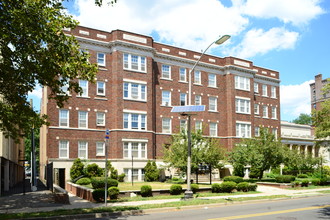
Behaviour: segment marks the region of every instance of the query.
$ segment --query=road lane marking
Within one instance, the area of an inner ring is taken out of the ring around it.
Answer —
[[[235,216],[231,216],[218,218],[208,219],[209,220],[229,220],[238,219],[254,217],[264,216],[278,214],[288,213],[292,212],[296,212],[310,210],[319,209],[323,208],[330,207],[330,205],[326,205],[322,206],[316,206],[301,208],[285,210],[277,211],[268,212],[260,213],[250,214]]]

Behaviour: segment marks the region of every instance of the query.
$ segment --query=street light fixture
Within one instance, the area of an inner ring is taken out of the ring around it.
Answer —
[[[191,190],[191,112],[195,112],[194,111],[190,111],[190,113],[184,112],[180,114],[188,117],[187,136],[188,134],[188,146],[187,165],[187,190],[185,191],[184,198],[187,199],[193,198],[193,193]],[[191,100],[192,88],[191,75],[197,65],[201,59],[202,57],[206,52],[213,44],[217,44],[218,45],[222,44],[230,38],[230,35],[224,35],[218,39],[210,44],[203,52],[192,68],[189,72],[189,78],[188,105],[192,106]],[[172,112],[176,112],[178,111],[173,111],[176,107],[174,106],[172,110]]]

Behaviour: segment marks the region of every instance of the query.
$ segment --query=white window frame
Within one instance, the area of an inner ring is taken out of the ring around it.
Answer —
[[[195,130],[197,133],[198,130],[202,130],[202,121],[197,121],[199,120],[195,121]]]
[[[187,124],[188,126],[187,121],[186,119],[181,119],[180,122],[180,132],[182,130],[187,131]]]
[[[263,86],[262,84],[262,96],[268,97],[268,87],[267,89],[268,86],[264,84]]]
[[[278,136],[277,133],[278,129],[276,128],[272,128],[272,133],[275,137],[276,140]]]
[[[218,135],[218,124],[213,122],[210,122],[209,125],[209,135],[212,137],[217,137]]]
[[[147,61],[146,57],[137,55],[136,54],[124,53],[123,56],[123,69],[128,70],[140,72],[146,73],[147,71],[146,69],[147,65]],[[133,59],[137,58],[137,62],[133,62]],[[136,67],[136,68],[134,67],[135,65]]]
[[[88,111],[78,111],[78,128],[88,128]],[[83,119],[82,116],[83,116],[82,113],[86,113],[85,117]],[[86,121],[86,126],[82,126],[84,121]]]
[[[59,127],[69,127],[69,110],[65,109],[60,109],[59,112]],[[60,113],[65,113],[66,117],[61,117],[64,116]]]
[[[61,89],[63,92],[58,95],[69,95],[70,94],[69,89],[69,82],[65,83],[61,88]],[[61,77],[59,77],[59,81],[60,81],[64,78]]]
[[[98,142],[96,142],[96,156],[105,156],[105,143],[100,141]]]
[[[96,112],[96,126],[105,126],[105,112]]]
[[[79,96],[77,97],[88,97],[88,81],[86,80],[79,80],[79,87],[83,88],[82,89],[82,93],[77,95]],[[87,83],[85,85],[87,86],[82,86],[83,83]]]
[[[171,106],[171,91],[166,90],[162,90],[162,106]]]
[[[272,113],[272,119],[277,119],[277,108],[274,106],[273,105],[271,109]]]
[[[259,104],[254,104],[254,114],[255,114],[259,115],[260,113],[260,111],[259,106],[260,108]]]
[[[139,130],[143,131],[147,130],[147,115],[145,114],[129,112],[124,112],[123,115],[123,129],[128,130]],[[135,128],[132,127],[133,121],[133,116],[136,117],[137,115],[137,122],[134,123],[137,123],[137,127]],[[127,123],[127,127],[125,127],[125,123]],[[127,122],[125,121],[126,119],[127,116]],[[142,125],[144,124],[145,126]],[[144,119],[144,123],[143,121]]]
[[[60,140],[59,143],[59,158],[69,158],[69,141],[65,140]],[[64,152],[66,155],[64,156],[60,156],[63,154],[60,152]]]
[[[210,73],[208,75],[208,85],[209,87],[213,87],[216,88],[217,87],[217,83],[216,74]],[[213,76],[213,80],[212,78]]]
[[[101,96],[105,96],[105,84],[106,86],[105,82],[101,81],[97,81],[97,95]]]
[[[172,132],[171,118],[162,118],[162,133],[171,134]]]
[[[133,178],[132,175],[132,168],[124,168],[125,177],[125,181],[127,182],[132,181],[132,179],[135,181],[144,181],[145,172],[143,168],[133,168]]]
[[[251,104],[250,99],[246,98],[236,97],[235,99],[236,113],[251,114],[251,109],[250,111],[251,107],[250,109]]]
[[[196,70],[194,72],[194,84],[202,85],[201,84],[201,72],[202,71]]]
[[[200,95],[195,95],[195,105],[202,105],[202,96]]]
[[[268,114],[268,106],[264,105],[263,108],[263,118],[268,118],[269,117]]]
[[[214,112],[218,111],[217,110],[217,97],[211,96],[209,98],[209,111]]]
[[[259,93],[259,84],[255,82],[254,83],[254,91],[255,93]]]
[[[259,137],[260,135],[260,128],[261,127],[257,126],[255,128],[255,137]]]
[[[160,78],[165,79],[171,79],[171,66],[167,64],[162,64],[162,77]]]
[[[276,93],[276,87],[275,86],[271,86],[271,98],[277,98]]]
[[[187,75],[186,68],[180,68],[179,71],[179,81],[182,82],[187,82]]]
[[[106,58],[106,54],[104,53],[98,52],[97,55],[97,64],[100,66],[105,66],[106,62],[105,63]],[[104,57],[101,57],[102,56]]]
[[[137,145],[137,157],[133,157],[135,159],[147,159],[147,142],[129,141],[123,141],[123,158],[126,159],[131,159],[132,157],[132,151],[133,153],[132,147]],[[127,149],[126,147],[127,145]]]
[[[78,141],[78,158],[83,159],[88,159],[88,142],[86,141]],[[85,151],[86,158],[85,156],[84,158],[81,154],[82,151]],[[85,149],[80,149],[82,148],[80,147],[85,147]],[[84,146],[83,145],[84,143]]]
[[[251,125],[250,123],[242,122],[236,122],[236,137],[245,138],[250,138],[251,136]]]
[[[124,81],[123,86],[123,99],[128,100],[146,101],[147,99],[147,88],[146,84],[129,82],[128,81]],[[136,90],[137,91],[136,96],[134,92],[134,91]]]
[[[180,106],[186,106],[187,104],[187,94],[185,93],[180,93]],[[183,98],[185,99],[182,99]],[[183,102],[185,103],[182,103]]]
[[[243,90],[248,91],[250,91],[250,78],[239,76],[236,75],[235,78],[235,89]]]

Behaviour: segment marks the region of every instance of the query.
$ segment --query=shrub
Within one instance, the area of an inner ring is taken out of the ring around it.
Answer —
[[[294,187],[299,187],[300,183],[300,181],[293,181],[292,183],[291,181],[291,186]]]
[[[327,185],[327,179],[328,178],[324,177],[320,179],[320,185],[323,186]]]
[[[312,183],[312,185],[319,186],[321,181],[320,180],[319,178],[316,178],[311,181]]]
[[[141,189],[140,192],[142,197],[151,197],[152,195],[152,187],[149,185],[143,185],[142,187],[141,185]]]
[[[236,187],[237,191],[248,192],[249,190],[249,183],[247,182],[242,182],[238,183]]]
[[[93,199],[98,202],[104,202],[105,190],[103,189],[95,189],[92,193]]]
[[[111,200],[117,199],[120,192],[118,187],[112,186],[113,187],[109,187],[108,190],[108,196],[109,196]]]
[[[182,186],[178,184],[173,184],[172,186],[171,184],[170,190],[170,194],[173,195],[180,195],[182,192]]]
[[[70,176],[72,180],[74,180],[79,177],[84,175],[84,165],[80,159],[81,158],[78,158],[74,160],[73,164],[70,169]]]
[[[298,173],[297,178],[308,178],[307,174],[299,174]]]
[[[237,184],[235,182],[231,181],[225,181],[227,182],[223,182],[221,185],[221,192],[231,193],[235,188],[236,190],[236,186]]]
[[[225,176],[223,180],[224,182],[231,181],[237,183],[243,182],[243,178],[238,176],[227,176],[226,177]]]
[[[111,173],[110,174],[110,178],[113,179],[117,180],[118,178],[118,173],[117,169],[115,169],[112,167],[110,171]]]
[[[91,179],[86,177],[84,178],[82,178],[77,181],[76,184],[81,185],[87,185],[91,183]]]
[[[85,171],[85,175],[88,177],[100,177],[103,173],[103,169],[99,167],[96,163],[92,163],[94,164],[88,164]]]
[[[149,182],[156,181],[159,179],[159,169],[158,171],[157,166],[155,162],[156,161],[152,161],[152,163],[149,159],[148,161],[145,167],[144,166],[145,174],[145,181]]]
[[[257,189],[257,184],[255,183],[250,183],[248,187],[248,191],[256,191]]]
[[[91,180],[92,187],[95,189],[104,188],[105,186],[105,177],[93,177]],[[110,178],[108,178],[107,181],[107,186],[110,187],[114,186],[117,187],[118,185],[118,181]]]
[[[118,181],[120,182],[124,182],[124,179],[126,175],[124,174],[126,173],[121,173],[123,174],[118,175]]]
[[[289,175],[280,175],[275,178],[276,180],[276,182],[281,183],[292,183],[290,182],[295,181],[295,176]]]
[[[197,184],[191,184],[191,189],[194,194],[199,190],[199,185]]]
[[[168,182],[176,184],[184,184],[185,182],[185,180],[181,178],[173,177],[172,179],[168,181]]]
[[[217,183],[213,183],[211,186],[211,189],[212,193],[220,193],[221,191],[221,184]]]
[[[301,185],[303,187],[308,187],[309,183],[309,180],[302,180]]]

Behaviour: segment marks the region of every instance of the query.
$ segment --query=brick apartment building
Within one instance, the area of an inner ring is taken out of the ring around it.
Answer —
[[[95,85],[83,80],[78,80],[84,92],[80,95],[72,94],[68,103],[62,108],[58,108],[53,100],[47,100],[49,89],[44,88],[42,101],[41,112],[49,115],[50,126],[42,127],[40,137],[40,156],[41,178],[44,178],[46,165],[52,162],[56,178],[61,186],[65,180],[70,179],[69,171],[73,161],[77,158],[85,158],[91,163],[96,163],[104,168],[105,150],[104,138],[106,129],[111,130],[108,157],[120,173],[126,172],[127,180],[132,179],[132,156],[133,158],[133,179],[143,180],[143,168],[148,160],[155,160],[160,164],[164,144],[169,144],[171,134],[177,133],[181,127],[186,125],[186,118],[176,113],[171,113],[172,106],[187,105],[188,100],[188,73],[201,54],[197,52],[155,42],[152,37],[118,30],[107,32],[79,26],[73,30],[66,30],[68,34],[74,35],[80,43],[82,49],[90,54],[90,62],[97,63],[99,67]],[[276,134],[280,134],[280,114],[279,73],[270,69],[254,66],[253,62],[233,57],[222,58],[210,55],[204,55],[192,75],[192,104],[205,105],[207,110],[192,116],[192,129],[203,128],[203,134],[208,137],[218,138],[222,146],[230,149],[243,137],[249,137],[257,135],[261,126],[266,127]]]
[[[321,108],[321,103],[327,99],[329,99],[330,97],[330,92],[329,92],[325,94],[324,93],[322,89],[325,88],[323,87],[329,83],[328,79],[322,79],[322,74],[319,74],[315,76],[315,82],[310,84],[311,100],[311,109],[320,110]]]

